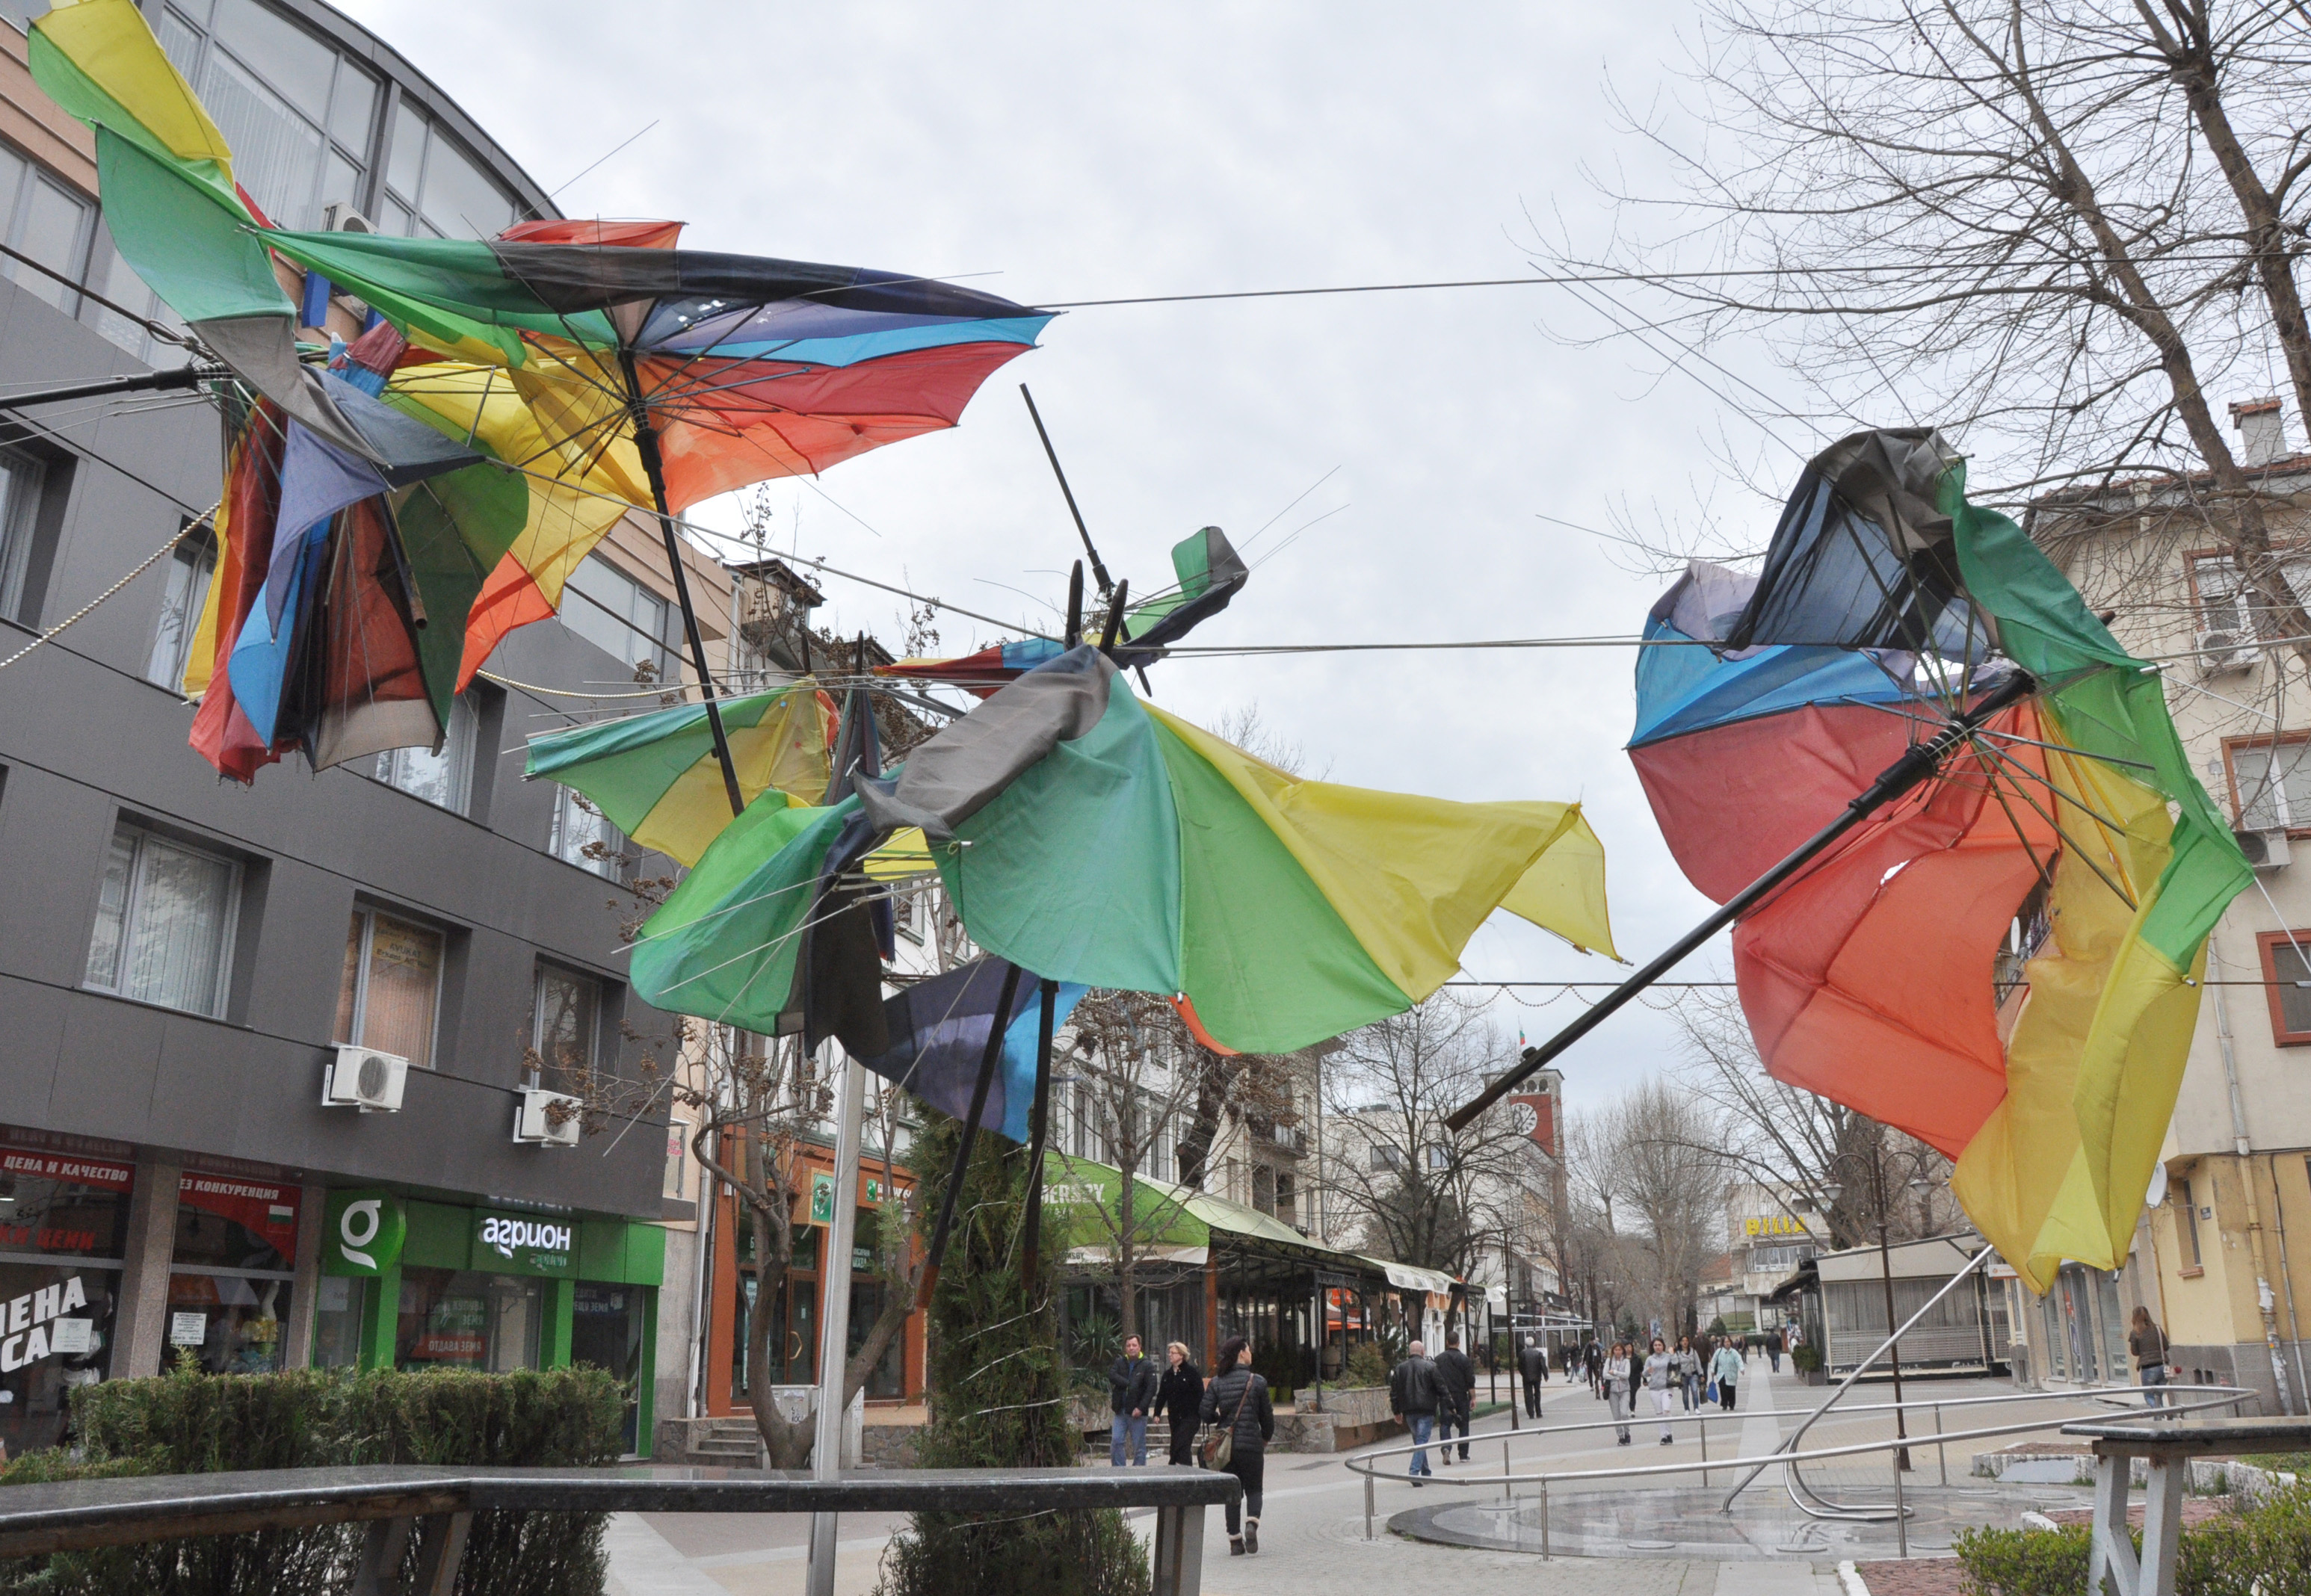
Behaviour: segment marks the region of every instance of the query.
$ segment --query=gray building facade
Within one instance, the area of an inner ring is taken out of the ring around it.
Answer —
[[[549,785],[521,781],[523,736],[624,702],[581,696],[631,688],[634,662],[603,647],[604,628],[544,621],[512,633],[488,667],[519,688],[477,680],[440,754],[412,750],[314,774],[292,759],[245,786],[222,781],[186,742],[194,710],[177,690],[214,548],[198,538],[151,558],[222,491],[222,426],[214,400],[181,395],[0,412],[0,660],[96,602],[67,631],[0,667],[0,1443],[19,1450],[60,1439],[74,1383],[155,1372],[182,1355],[219,1371],[330,1363],[500,1368],[591,1360],[635,1380],[638,1445],[650,1435],[657,1290],[664,1275],[668,1149],[662,1098],[569,1147],[516,1141],[516,1119],[541,1054],[631,1079],[671,1022],[630,998],[623,976],[618,841]],[[144,14],[235,145],[243,186],[284,224],[332,227],[354,212],[385,232],[486,233],[552,209],[540,188],[398,53],[316,0],[145,0]],[[0,30],[0,397],[184,360],[121,312],[162,315],[109,250],[82,132],[31,86],[22,31]],[[361,1044],[410,1062],[397,1112],[323,1106],[323,1083],[340,1044]]]

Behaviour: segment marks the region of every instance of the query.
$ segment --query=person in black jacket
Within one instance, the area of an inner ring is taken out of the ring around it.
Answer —
[[[1417,1447],[1408,1459],[1408,1476],[1417,1488],[1431,1472],[1426,1450],[1441,1400],[1436,1365],[1426,1356],[1424,1344],[1414,1340],[1408,1345],[1406,1356],[1391,1372],[1390,1385],[1391,1412],[1404,1421]]]
[[[1537,1338],[1528,1337],[1526,1343],[1518,1352],[1517,1361],[1523,1389],[1524,1410],[1527,1417],[1538,1418],[1541,1416],[1541,1394],[1539,1387],[1548,1378],[1548,1357],[1546,1351],[1539,1343]]]
[[[1269,1385],[1263,1376],[1251,1371],[1251,1349],[1246,1338],[1234,1337],[1224,1342],[1215,1366],[1220,1370],[1203,1392],[1200,1416],[1208,1422],[1231,1427],[1233,1451],[1225,1470],[1235,1475],[1243,1488],[1239,1523],[1239,1504],[1230,1503],[1225,1513],[1232,1555],[1257,1554],[1266,1444],[1274,1436],[1275,1419]]]
[[[1197,1431],[1199,1423],[1204,1383],[1184,1344],[1174,1340],[1167,1346],[1168,1366],[1161,1376],[1155,1410],[1169,1418],[1169,1462],[1175,1466],[1191,1466]]]
[[[1112,1364],[1109,1375],[1112,1412],[1111,1466],[1124,1467],[1127,1440],[1132,1451],[1131,1463],[1143,1467],[1147,1462],[1147,1427],[1161,1383],[1155,1364],[1143,1355],[1141,1340],[1136,1335],[1126,1338],[1123,1354]]]
[[[1472,1362],[1461,1349],[1459,1333],[1447,1333],[1445,1349],[1434,1360],[1440,1388],[1437,1432],[1440,1442],[1449,1442],[1457,1425],[1461,1439],[1460,1460],[1469,1461],[1472,1397],[1478,1377]],[[1439,1459],[1449,1465],[1452,1461],[1449,1445],[1439,1445]]]

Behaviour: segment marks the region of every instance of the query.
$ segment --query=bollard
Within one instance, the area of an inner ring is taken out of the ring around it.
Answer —
[[[1706,1437],[1706,1415],[1703,1414],[1697,1418],[1701,1459],[1704,1465],[1701,1471],[1701,1483],[1705,1489],[1709,1481],[1709,1470],[1706,1466],[1707,1462]]]
[[[1513,1495],[1509,1441],[1504,1437],[1503,1444],[1504,1467],[1504,1502],[1513,1505]]]
[[[1365,1538],[1369,1540],[1374,1539],[1373,1522],[1374,1512],[1374,1477],[1368,1468],[1365,1475]]]
[[[1942,1431],[1941,1410],[1938,1402],[1933,1409],[1935,1430],[1938,1438],[1937,1444],[1940,1485],[1946,1488],[1948,1484],[1946,1444],[1940,1440]]]
[[[1897,1514],[1898,1557],[1905,1560],[1909,1557],[1906,1531],[1906,1510],[1904,1496],[1902,1449],[1897,1447],[1891,1454],[1894,1465],[1895,1501]]]
[[[1547,1476],[1544,1472],[1539,1480],[1539,1513],[1542,1545],[1542,1556],[1545,1561],[1551,1558]]]

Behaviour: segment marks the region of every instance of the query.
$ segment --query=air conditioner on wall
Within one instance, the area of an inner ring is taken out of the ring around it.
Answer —
[[[526,1089],[520,1093],[512,1139],[518,1144],[576,1147],[581,1133],[580,1100],[573,1096],[540,1089]],[[555,1113],[555,1105],[567,1106]]]
[[[2236,632],[2225,630],[2207,630],[2197,634],[2193,642],[2202,671],[2209,675],[2251,669],[2257,660],[2253,641]]]
[[[338,1045],[326,1067],[322,1102],[324,1106],[353,1106],[363,1113],[399,1111],[410,1063],[406,1059],[359,1045]]]
[[[2236,831],[2234,835],[2247,862],[2258,871],[2282,868],[2291,863],[2291,848],[2287,830],[2281,827],[2274,828]]]
[[[377,230],[368,218],[344,202],[331,202],[323,207],[323,230],[366,234],[374,234]]]

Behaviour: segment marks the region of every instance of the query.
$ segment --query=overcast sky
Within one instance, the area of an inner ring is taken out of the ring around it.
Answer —
[[[692,246],[949,275],[1028,304],[1136,294],[1518,275],[1530,210],[1593,235],[1611,221],[1583,169],[1644,160],[1608,114],[1606,86],[1652,102],[1690,13],[1679,4],[1243,6],[590,4],[581,0],[339,0],[450,91],[545,186],[561,185],[653,118],[656,128],[558,195],[567,213],[683,219]],[[1762,544],[1775,507],[1712,481],[1721,401],[1622,343],[1574,350],[1539,327],[1583,325],[1559,288],[1516,288],[1074,311],[984,387],[957,429],[890,447],[776,493],[778,543],[988,612],[1054,626],[1058,606],[1077,540],[1016,390],[1031,383],[1107,565],[1138,588],[1169,584],[1169,545],[1207,523],[1270,561],[1197,643],[1457,639],[1635,631],[1664,581],[1623,569],[1611,546],[1540,517],[1606,527],[1618,503],[1679,509],[1705,494]],[[1331,780],[1468,799],[1580,799],[1609,850],[1615,930],[1625,956],[1645,958],[1707,909],[1670,861],[1627,760],[1631,649],[1174,660],[1153,677],[1159,702],[1207,724],[1246,705]],[[1676,1045],[1667,1016],[1633,1008],[1564,1061],[1573,1105],[1594,1105],[1669,1061]],[[1469,948],[1470,973],[1490,979],[1611,979],[1617,970],[1518,924],[1493,924]],[[900,638],[894,600],[830,577],[830,622]],[[1497,1002],[1504,1042],[1543,1039],[1576,1009]],[[949,616],[943,646],[956,653],[1001,634]],[[1334,473],[1255,542],[1251,534],[1328,473]],[[1687,975],[1725,975],[1723,950]]]

